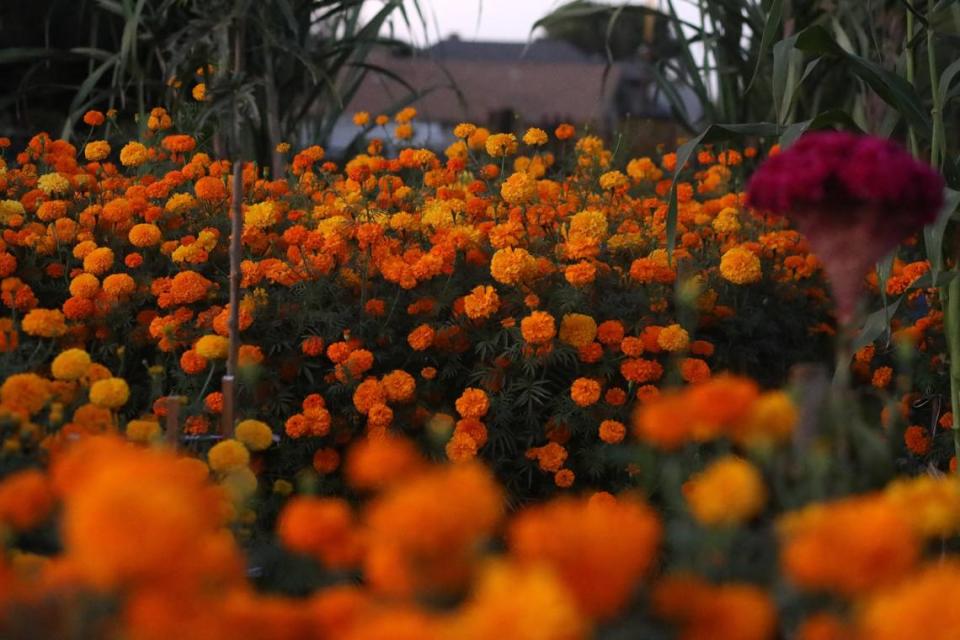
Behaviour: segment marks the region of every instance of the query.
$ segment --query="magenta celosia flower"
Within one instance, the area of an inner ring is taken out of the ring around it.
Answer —
[[[837,302],[839,320],[847,323],[853,315],[863,279],[878,261],[904,239],[935,219],[943,201],[944,180],[937,172],[889,140],[841,132],[818,132],[805,135],[786,151],[771,157],[758,168],[748,185],[747,202],[752,207],[788,216],[808,239],[814,251],[823,263]]]

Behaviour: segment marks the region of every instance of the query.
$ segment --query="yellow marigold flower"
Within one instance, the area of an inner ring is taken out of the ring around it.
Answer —
[[[250,458],[249,451],[239,440],[233,439],[228,439],[220,442],[213,446],[207,454],[208,464],[213,471],[222,473],[245,466],[249,463]]]
[[[25,215],[25,210],[23,206],[18,200],[0,200],[0,222],[7,224],[12,218],[21,217]]]
[[[723,278],[732,283],[740,285],[750,284],[758,282],[762,276],[761,262],[758,256],[748,249],[741,247],[734,247],[726,252],[721,258],[720,267],[720,273]]]
[[[66,194],[70,188],[70,183],[68,179],[58,173],[50,173],[40,176],[37,182],[37,188],[49,196],[61,194]]]
[[[365,111],[361,111],[354,114],[352,118],[353,123],[359,127],[364,127],[368,125],[370,121],[370,114]]]
[[[244,466],[229,471],[222,477],[220,484],[227,496],[233,504],[238,505],[247,501],[256,491],[258,484],[257,476],[250,468]],[[242,521],[247,523],[255,521],[256,515],[247,508],[242,515]]]
[[[280,154],[285,154],[289,152],[291,148],[290,143],[284,142],[276,144],[275,151]]]
[[[162,240],[162,232],[156,225],[149,223],[141,223],[133,226],[128,233],[128,239],[135,247],[142,248],[159,245]]]
[[[47,379],[33,373],[20,373],[8,376],[0,387],[0,402],[8,409],[24,410],[31,415],[40,411],[52,397],[51,384]]]
[[[199,83],[193,87],[191,91],[191,94],[195,101],[202,102],[207,99],[206,92],[206,83]]]
[[[162,433],[159,423],[156,420],[142,419],[128,421],[125,431],[126,437],[133,442],[146,443],[159,439]]]
[[[462,139],[467,139],[477,131],[477,126],[471,123],[460,123],[454,128],[453,133],[455,137]]]
[[[92,162],[101,161],[109,156],[111,149],[109,143],[103,140],[98,140],[87,143],[84,148],[84,156],[87,160]]]
[[[487,154],[493,157],[503,157],[515,154],[518,146],[516,138],[513,134],[505,134],[501,133],[488,136],[484,144]]]
[[[472,319],[481,319],[488,318],[499,310],[500,299],[495,289],[490,286],[479,285],[472,290],[471,293],[464,297],[464,309],[468,317]]]
[[[403,123],[397,125],[394,130],[394,136],[399,140],[410,140],[413,136],[414,130],[411,124],[407,123]]]
[[[89,396],[90,402],[98,406],[112,409],[116,409],[122,406],[128,401],[130,392],[127,382],[121,378],[112,377],[105,379],[96,381],[90,386]]]
[[[751,519],[761,512],[766,503],[767,493],[763,479],[755,467],[748,462],[736,456],[727,456],[714,462],[701,472],[693,476],[683,487],[684,496],[695,519],[702,524],[709,526],[731,526],[740,524]]]
[[[244,222],[245,226],[260,229],[264,229],[272,225],[275,221],[275,207],[273,202],[268,201],[255,204],[248,207],[244,213]]]
[[[629,184],[629,178],[620,171],[608,171],[601,175],[599,179],[600,187],[605,190],[612,190],[628,186]]]
[[[543,130],[538,128],[532,127],[525,132],[522,139],[525,144],[532,146],[540,146],[546,144],[548,141],[548,134]]]
[[[583,314],[576,313],[572,314],[565,314],[562,319],[559,334],[560,341],[576,348],[581,348],[593,342],[597,334],[597,325],[594,319],[590,316]]]
[[[174,213],[183,213],[197,205],[197,201],[190,193],[177,193],[172,195],[166,203],[164,208],[167,212]]]
[[[201,356],[207,359],[224,359],[228,356],[229,348],[229,342],[228,338],[218,335],[212,334],[202,336],[197,341],[193,349]]]
[[[549,313],[542,311],[533,311],[530,315],[524,318],[521,322],[521,332],[525,341],[531,344],[542,344],[551,341],[556,334],[556,326],[554,317]]]
[[[261,421],[252,419],[240,421],[236,426],[235,431],[235,438],[244,444],[251,451],[260,451],[268,448],[273,442],[273,432],[267,424]]]
[[[415,118],[417,114],[417,110],[413,107],[407,107],[404,108],[396,114],[394,118],[396,123],[403,124],[408,123]]]
[[[76,348],[63,351],[55,358],[51,364],[51,372],[54,378],[61,380],[75,380],[84,376],[87,372],[92,362],[91,358],[85,350]]]
[[[649,181],[656,182],[662,179],[663,173],[651,159],[646,157],[631,160],[627,166],[627,174],[636,182]]]
[[[63,336],[67,331],[64,314],[58,310],[52,310],[36,308],[29,311],[23,319],[21,325],[22,330],[29,335],[37,337],[51,338]]]
[[[735,440],[747,444],[753,444],[765,441],[780,442],[786,440],[791,436],[799,418],[798,408],[788,394],[782,391],[776,390],[764,393],[755,401],[743,429],[734,433]]]
[[[678,324],[672,324],[662,329],[657,336],[657,343],[660,348],[669,352],[677,352],[686,350],[690,342],[689,334],[683,327]]]
[[[720,211],[712,223],[712,228],[719,233],[735,233],[740,230],[741,226],[739,220],[739,215],[736,209],[728,207]]]
[[[602,241],[607,237],[608,231],[608,222],[606,216],[602,211],[594,210],[585,210],[577,213],[570,219],[569,228],[569,235],[579,235],[589,237]]]
[[[937,477],[923,475],[918,477],[896,480],[885,489],[885,493],[892,503],[901,508],[912,526],[923,537],[930,539],[951,537],[960,531],[960,484],[954,476]]]
[[[515,172],[501,186],[501,195],[504,201],[512,205],[521,205],[531,201],[537,196],[537,184],[535,179],[529,174],[525,172]]]
[[[149,156],[147,148],[140,142],[132,141],[127,144],[121,149],[120,156],[120,161],[123,166],[132,167],[140,166],[148,160]]]
[[[580,377],[576,379],[572,384],[570,391],[570,397],[578,406],[583,407],[591,406],[599,401],[602,389],[600,383],[593,379]]]
[[[523,248],[506,247],[497,251],[491,259],[490,266],[491,274],[496,281],[508,285],[515,285],[520,283],[530,275],[535,266],[535,258]]]

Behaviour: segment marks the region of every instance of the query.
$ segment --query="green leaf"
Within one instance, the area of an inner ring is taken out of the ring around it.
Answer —
[[[851,70],[866,83],[886,102],[897,109],[900,113],[917,132],[929,136],[931,129],[929,115],[914,87],[902,77],[860,56],[845,51],[822,26],[814,25],[797,34],[796,48],[807,53],[837,57],[849,64]]]
[[[773,43],[773,40],[780,28],[782,21],[783,0],[772,0],[771,4],[767,12],[758,53],[755,67],[751,78],[743,94],[749,93],[760,71],[760,69],[766,55]]]
[[[902,301],[902,295],[893,303],[873,312],[868,316],[856,338],[853,340],[852,349],[855,351],[867,345],[872,343],[882,335],[889,330],[889,318],[895,314]]]
[[[960,73],[960,58],[949,65],[942,73],[939,83],[939,104],[942,106],[946,104],[950,95],[950,87],[957,74]]]
[[[60,53],[57,49],[43,48],[12,47],[0,50],[0,65],[5,64],[17,64],[49,57]]]
[[[954,36],[960,36],[960,5],[954,0],[940,1],[927,16],[927,22],[929,26],[935,32],[943,35]]]
[[[923,233],[927,259],[930,264],[930,271],[933,286],[940,286],[939,277],[944,267],[943,244],[946,227],[960,205],[960,192],[947,188],[944,195],[944,205],[935,222],[925,227]]]

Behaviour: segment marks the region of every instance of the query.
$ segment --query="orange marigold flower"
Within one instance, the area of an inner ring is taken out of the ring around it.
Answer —
[[[51,338],[63,336],[67,331],[64,314],[58,310],[51,310],[38,308],[34,308],[29,311],[23,319],[21,323],[22,330],[29,335],[38,337]]]
[[[194,187],[194,192],[199,199],[209,202],[219,202],[226,199],[227,195],[227,191],[222,179],[218,177],[209,176],[205,176],[198,179]]]
[[[660,617],[679,625],[682,638],[710,638],[714,640],[768,640],[777,634],[777,615],[776,608],[769,595],[758,587],[746,584],[730,583],[714,586],[698,577],[675,575],[661,580],[655,588],[652,595],[653,609]]]
[[[601,384],[595,380],[581,377],[575,380],[572,384],[570,392],[571,399],[580,407],[585,407],[590,406],[598,402],[601,395]]]
[[[556,324],[553,316],[547,312],[541,311],[534,311],[529,315],[521,320],[521,332],[525,341],[531,344],[537,345],[549,342],[556,336]]]
[[[483,390],[475,388],[466,388],[455,402],[455,406],[458,413],[465,418],[481,418],[485,416],[489,409],[489,399],[487,395]]]
[[[315,451],[312,461],[312,465],[317,472],[325,475],[333,473],[340,466],[340,455],[335,449],[329,448],[322,448]]]
[[[602,441],[608,444],[616,444],[622,442],[626,433],[626,426],[621,422],[614,420],[605,420],[601,422],[599,429],[599,436]]]
[[[395,403],[401,403],[410,401],[413,397],[416,390],[416,382],[413,376],[402,370],[395,370],[381,378],[381,384],[386,394],[388,402]]]
[[[887,366],[879,367],[874,371],[872,378],[871,384],[878,389],[882,389],[887,388],[892,380],[893,370],[891,367]]]
[[[188,153],[196,148],[196,141],[192,136],[184,134],[173,134],[164,137],[161,142],[163,148],[173,153],[181,154]]]
[[[735,456],[726,456],[711,463],[707,468],[691,477],[683,486],[683,492],[689,507],[695,519],[702,524],[709,526],[729,526],[741,524],[753,518],[764,508],[767,498],[766,486],[758,470],[748,462]]]
[[[580,348],[592,343],[597,333],[597,325],[593,318],[585,314],[573,313],[571,314],[565,314],[562,319],[559,331],[559,338],[563,343],[568,344],[576,348]]]
[[[925,427],[918,425],[911,425],[904,430],[904,440],[908,450],[915,455],[919,456],[923,456],[929,453],[931,449],[932,441]]]
[[[866,494],[829,503],[817,503],[782,517],[779,523],[781,546],[781,567],[785,575],[802,589],[831,592],[843,596],[855,596],[884,585],[892,584],[909,574],[920,555],[920,542],[906,512],[879,494]]]
[[[316,357],[324,352],[324,340],[318,336],[310,336],[301,342],[301,350],[304,354],[312,357]]]
[[[615,616],[629,600],[637,584],[651,565],[661,538],[661,526],[654,511],[644,503],[631,499],[596,500],[584,498],[559,498],[544,505],[528,508],[517,515],[510,524],[507,537],[510,553],[524,563],[542,563],[552,568],[575,596],[583,612],[592,617],[604,620]]]
[[[408,334],[407,340],[410,347],[416,351],[423,351],[429,348],[433,343],[436,334],[433,328],[426,324],[422,324]]]
[[[536,460],[541,470],[554,473],[562,467],[567,458],[568,454],[567,450],[561,445],[555,442],[551,442],[544,446],[528,449],[525,455],[527,459]]]
[[[576,133],[575,127],[570,124],[565,123],[559,125],[555,130],[555,135],[557,139],[562,141],[567,140],[573,138]]]
[[[350,568],[359,560],[360,550],[360,540],[352,510],[345,500],[334,498],[319,498],[299,496],[288,501],[278,519],[277,531],[281,541],[290,550],[315,557],[326,566],[336,569]]]
[[[559,488],[568,488],[574,485],[575,477],[574,472],[569,469],[561,469],[554,474],[554,484]]]
[[[83,122],[91,127],[98,126],[104,123],[105,119],[104,115],[102,112],[95,110],[88,110],[83,117]]]
[[[496,313],[500,305],[500,299],[495,289],[490,286],[479,285],[472,290],[468,295],[464,297],[464,309],[468,317],[472,319],[483,319],[491,316]]]
[[[537,262],[530,253],[522,248],[507,247],[498,250],[491,259],[490,266],[491,275],[498,282],[509,285],[516,285],[527,279],[534,271]]]
[[[54,497],[46,477],[39,470],[31,469],[13,473],[7,476],[0,485],[0,521],[18,531],[26,531],[32,529],[46,519],[54,507]]]
[[[657,336],[657,343],[660,348],[668,352],[674,352],[686,350],[690,343],[689,335],[685,329],[679,324],[672,324],[662,329]]]
[[[83,259],[83,266],[84,270],[95,275],[102,275],[111,269],[114,263],[115,256],[113,251],[107,247],[101,247],[93,250],[86,255]]]

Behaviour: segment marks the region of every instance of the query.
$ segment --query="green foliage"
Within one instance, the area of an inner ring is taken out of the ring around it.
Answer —
[[[414,19],[423,20],[417,1],[388,0],[371,16],[357,0],[210,0],[112,0],[82,1],[46,0],[43,14],[36,8],[6,28],[18,45],[0,49],[0,77],[16,89],[0,104],[13,122],[30,123],[29,114],[35,103],[47,109],[47,122],[58,122],[63,137],[69,138],[82,114],[88,109],[114,107],[140,114],[141,127],[150,108],[160,106],[192,116],[198,133],[206,131],[225,152],[223,137],[238,131],[243,154],[278,168],[277,144],[309,134],[312,139],[324,141],[368,72],[390,74],[367,60],[374,47],[399,44],[394,40],[380,35],[400,19],[409,27]],[[197,109],[190,91],[199,80],[207,83],[207,100]],[[210,65],[213,74],[197,74]],[[58,36],[44,41],[51,32]]]

